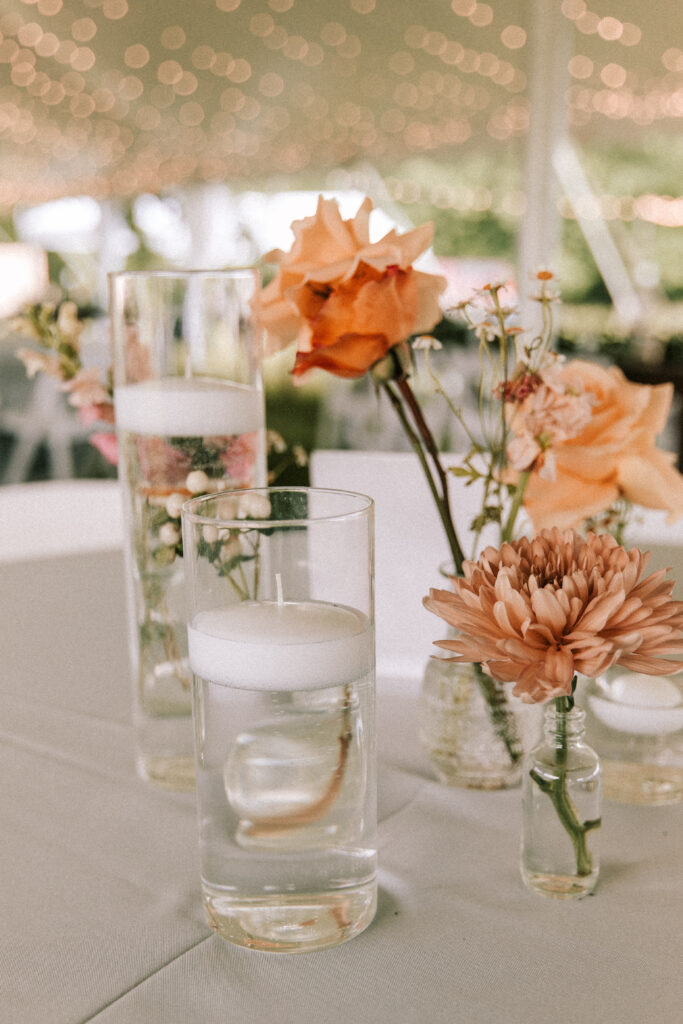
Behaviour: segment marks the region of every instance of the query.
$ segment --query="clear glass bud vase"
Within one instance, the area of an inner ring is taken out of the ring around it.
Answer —
[[[561,899],[581,898],[595,890],[599,871],[599,828],[601,821],[602,775],[599,757],[584,741],[585,712],[579,708],[561,709],[554,700],[545,710],[543,740],[527,757],[524,768],[522,787],[521,873],[525,885],[534,892]]]
[[[471,664],[453,662],[437,656],[429,658],[424,672],[418,707],[419,737],[439,781],[447,785],[491,790],[512,787],[520,783],[524,753],[535,745],[541,734],[541,709],[535,705],[526,705],[511,696],[512,684],[502,685],[484,675],[479,667]]]

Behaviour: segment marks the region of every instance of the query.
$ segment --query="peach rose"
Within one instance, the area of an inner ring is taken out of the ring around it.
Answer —
[[[604,511],[620,497],[644,507],[668,510],[673,519],[683,514],[683,477],[675,468],[675,455],[656,448],[656,438],[666,425],[673,393],[672,384],[650,386],[631,383],[617,367],[607,368],[575,359],[564,366],[560,372],[568,387],[574,386],[592,396],[591,419],[579,433],[553,446],[556,480],[543,480],[537,472],[531,475],[524,497],[524,505],[536,529],[573,526]]]
[[[316,366],[343,377],[360,377],[395,345],[407,339],[412,333],[430,330],[441,317],[438,298],[446,283],[442,277],[414,270],[412,263],[431,243],[434,225],[429,224],[400,235],[392,230],[379,241],[371,244],[368,229],[372,202],[366,198],[353,220],[342,220],[336,201],[319,198],[316,215],[292,223],[295,240],[289,254],[277,250],[266,258],[280,263],[276,276],[255,298],[253,308],[257,322],[266,330],[265,352],[270,355],[296,340],[298,349],[293,373],[298,376]]]

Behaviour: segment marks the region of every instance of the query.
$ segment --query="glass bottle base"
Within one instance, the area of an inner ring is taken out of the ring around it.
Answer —
[[[139,776],[145,780],[165,789],[176,792],[195,792],[195,765],[193,756],[172,756],[168,757],[139,755],[137,759],[137,768]]]
[[[528,872],[522,869],[522,878],[525,885],[530,891],[556,899],[579,899],[591,894],[594,890],[597,882],[598,871],[584,877],[580,876],[545,872]]]
[[[355,936],[368,927],[374,917],[377,903],[377,884],[374,880],[359,886],[339,891],[280,895],[276,897],[240,898],[203,883],[203,899],[208,923],[221,938],[240,946],[270,952],[295,953],[320,950],[337,945]]]
[[[466,764],[457,758],[431,750],[429,755],[432,768],[439,782],[448,786],[490,790],[510,788],[517,786],[521,780],[522,766],[521,762],[515,765],[475,764]]]

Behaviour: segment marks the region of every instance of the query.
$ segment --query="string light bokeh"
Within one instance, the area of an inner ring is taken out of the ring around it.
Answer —
[[[460,150],[476,145],[503,148],[520,144],[529,129],[530,3],[518,1],[436,0],[418,5],[401,0],[345,0],[332,6],[312,0],[170,0],[157,4],[107,0],[6,0],[0,20],[0,210],[70,195],[131,196],[191,182],[229,181],[237,187],[276,175],[293,178],[310,171],[331,172],[364,160],[382,171],[390,197],[402,203],[429,202],[438,208],[496,209],[497,204],[519,211],[523,197],[513,190],[500,197],[460,184],[417,189],[399,170],[402,161],[423,154],[456,164]],[[677,133],[683,117],[683,50],[675,44],[680,8],[669,0],[647,8],[636,0],[563,0],[561,10],[574,38],[563,101],[570,131],[583,142],[610,133],[618,140],[651,131]],[[597,216],[673,227],[683,225],[683,201],[679,195],[600,195]]]

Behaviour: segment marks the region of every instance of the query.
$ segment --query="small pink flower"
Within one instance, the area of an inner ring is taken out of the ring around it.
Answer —
[[[232,441],[225,450],[220,457],[225,469],[225,473],[230,479],[243,485],[251,484],[256,458],[258,442],[258,434],[254,432],[242,436]]]
[[[544,453],[558,444],[578,436],[590,421],[592,413],[592,396],[581,388],[572,388],[563,381],[554,366],[541,372],[535,379],[537,383],[532,388],[527,381],[528,375],[520,377],[520,389],[511,389],[507,411],[508,423],[515,436],[506,448],[510,467],[520,472],[532,469],[540,470],[540,476],[545,479],[554,479],[554,462],[545,458]]]
[[[71,379],[63,382],[61,389],[69,394],[68,400],[71,405],[78,407],[105,404],[110,402],[110,394],[102,384],[100,378],[100,370],[96,367],[91,367],[86,369],[82,369]]]
[[[81,421],[86,427],[98,422],[115,423],[113,404],[109,402],[90,405],[85,405],[78,407],[78,414]]]
[[[116,435],[114,433],[96,432],[90,436],[89,441],[111,465],[118,465],[118,444]]]
[[[180,489],[184,488],[186,479],[192,468],[190,456],[169,445],[159,437],[150,436],[138,438],[137,447],[141,472],[146,483],[151,486],[156,487]]]

